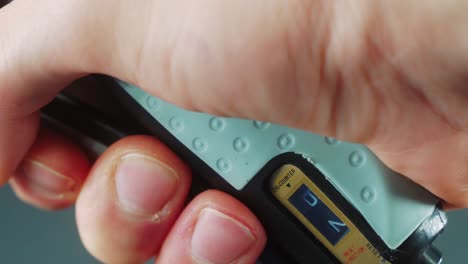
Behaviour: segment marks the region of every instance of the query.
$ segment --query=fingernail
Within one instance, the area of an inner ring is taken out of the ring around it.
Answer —
[[[20,179],[25,181],[25,183],[29,188],[32,191],[43,197],[51,199],[62,199],[68,195],[73,195],[76,185],[76,181],[73,179],[63,174],[56,171],[40,162],[32,160],[28,160],[23,163],[21,168]]]
[[[167,203],[170,201],[176,190],[178,177],[174,169],[154,158],[140,154],[130,154],[123,157],[116,169],[115,178],[116,192],[119,206],[126,212],[132,215],[142,217],[150,217],[154,222],[165,214],[164,210]]]
[[[240,222],[216,210],[210,208],[206,208],[201,211],[193,232],[191,242],[192,255],[194,260],[198,263],[217,263],[215,264],[231,263],[241,258],[255,242],[255,238],[250,230]]]

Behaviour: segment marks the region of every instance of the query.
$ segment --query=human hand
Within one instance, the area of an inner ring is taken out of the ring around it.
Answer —
[[[467,185],[468,181],[466,119],[464,82],[468,59],[467,18],[464,12],[468,6],[468,1],[429,2],[403,1],[392,2],[363,0],[339,2],[307,1],[233,1],[229,2],[207,1],[141,1],[137,3],[123,1],[43,0],[40,6],[30,0],[18,0],[0,12],[0,24],[8,25],[0,38],[0,79],[4,101],[0,115],[1,133],[0,176],[5,182],[24,158],[37,132],[37,115],[33,115],[67,83],[88,73],[105,73],[135,84],[166,100],[191,109],[218,114],[275,122],[351,141],[367,144],[387,164],[457,207],[468,207]],[[78,215],[78,222],[85,243],[92,253],[102,260],[111,261],[142,253],[131,246],[146,244],[147,238],[133,235],[130,244],[121,245],[123,234],[118,240],[109,229],[95,224],[102,213],[98,206],[91,207],[86,201],[98,202],[97,195],[87,195],[87,183],[78,200],[78,209],[88,210],[86,217]],[[95,234],[83,230],[97,230],[88,226],[98,226],[104,230]]]
[[[39,116],[36,110],[28,109],[42,93],[28,94],[33,89],[47,89],[50,83],[33,78],[37,76],[46,76],[51,72],[36,72],[34,63],[22,67],[20,57],[11,58],[11,49],[4,49],[3,42],[9,40],[11,30],[21,30],[16,21],[7,18],[7,24],[0,18],[2,24],[8,28],[0,38],[0,94],[7,96],[5,103],[10,105],[0,111],[0,186],[8,180],[19,198],[37,207],[47,209],[60,209],[76,203],[76,217],[81,238],[89,251],[103,263],[142,263],[157,254],[157,263],[254,263],[264,246],[266,238],[264,231],[256,217],[241,203],[226,194],[212,190],[201,193],[187,205],[185,204],[191,181],[191,173],[188,167],[170,150],[156,139],[146,136],[132,136],[121,140],[106,150],[94,164],[90,164],[83,152],[71,140],[44,127],[38,127]],[[14,106],[10,100],[18,100],[20,104]],[[4,10],[0,10],[0,17],[4,17]],[[15,94],[23,89],[24,94]]]

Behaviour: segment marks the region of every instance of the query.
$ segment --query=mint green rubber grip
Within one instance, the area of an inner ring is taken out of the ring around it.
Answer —
[[[417,229],[426,218],[432,214],[439,199],[424,189],[386,167],[369,149],[362,145],[348,143],[302,131],[273,124],[241,119],[223,118],[187,111],[165,102],[146,93],[140,89],[124,82],[119,82],[125,91],[141,105],[150,114],[182,143],[235,188],[240,190],[273,158],[283,153],[292,152],[300,154],[324,174],[327,179],[344,197],[352,205],[357,208],[389,248],[396,249]]]

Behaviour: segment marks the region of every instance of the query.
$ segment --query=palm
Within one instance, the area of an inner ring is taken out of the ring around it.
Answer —
[[[211,113],[267,120],[367,144],[390,166],[426,187],[449,202],[461,206],[467,205],[465,190],[468,185],[468,166],[465,161],[468,154],[464,130],[468,120],[466,116],[466,99],[462,74],[467,68],[460,68],[468,61],[444,47],[462,50],[462,45],[454,46],[449,34],[440,39],[436,28],[427,25],[443,25],[448,22],[437,20],[441,13],[457,15],[458,11],[448,5],[442,12],[436,3],[423,11],[386,3],[370,4],[364,0],[359,3],[353,2],[334,4],[317,1],[255,1],[208,2],[201,6],[195,1],[184,1],[184,8],[178,10],[178,16],[162,15],[172,13],[181,3],[173,2],[158,8],[158,14],[135,22],[145,22],[140,37],[139,49],[122,49],[135,67],[129,79],[153,93],[182,106]],[[128,40],[121,45],[135,47],[135,42]],[[399,20],[406,15],[412,19]],[[452,33],[458,30],[452,26]]]
[[[54,41],[39,53],[47,63],[62,48],[67,60],[57,62],[53,73],[75,68],[75,74],[65,73],[62,80],[54,75],[54,82],[30,80],[37,87],[50,87],[32,90],[30,94],[35,99],[25,111],[34,112],[49,99],[71,78],[87,71],[106,73],[136,84],[164,99],[199,111],[271,121],[369,145],[388,165],[415,180],[451,203],[467,207],[465,187],[468,177],[465,128],[468,123],[466,112],[466,81],[468,45],[466,38],[468,1],[396,2],[363,0],[334,2],[297,0],[291,1],[175,1],[166,2],[153,0],[135,3],[126,1],[77,1],[86,12],[76,12],[74,5],[54,5],[56,15],[67,9],[74,15],[66,18],[76,30],[64,29],[61,23],[48,25],[49,40],[56,39],[54,32],[60,32],[62,39],[87,39],[80,45],[60,45],[61,41]],[[35,130],[8,126],[4,135],[14,135],[18,131],[29,131],[22,141],[28,143]],[[15,107],[24,105],[12,100],[6,100],[17,113]],[[34,126],[33,122],[18,122],[17,127]],[[49,64],[36,66],[41,70],[53,68]],[[5,146],[16,141],[6,137]],[[19,160],[24,147],[14,157]],[[35,36],[35,31],[25,35]]]

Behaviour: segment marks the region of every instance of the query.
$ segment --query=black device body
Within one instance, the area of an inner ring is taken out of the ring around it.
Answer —
[[[99,76],[100,82],[112,88],[114,94],[130,113],[128,117],[118,121],[101,115],[94,110],[64,97],[58,98],[43,110],[43,116],[50,120],[56,120],[60,119],[71,127],[108,145],[125,135],[134,134],[150,134],[158,138],[174,150],[180,157],[186,161],[193,170],[195,183],[191,193],[192,197],[205,189],[214,188],[229,193],[243,202],[255,213],[264,226],[269,236],[268,245],[258,262],[265,263],[291,264],[316,263],[340,263],[334,255],[297,220],[293,215],[276,201],[269,189],[268,184],[275,170],[283,164],[293,164],[314,178],[314,183],[331,198],[338,207],[347,214],[375,247],[379,254],[392,263],[439,263],[440,253],[431,246],[432,242],[443,229],[446,223],[445,215],[439,209],[435,210],[433,216],[429,218],[396,250],[389,249],[368,224],[356,208],[352,207],[312,164],[294,153],[287,153],[279,156],[269,162],[248,184],[242,191],[236,190],[227,182],[182,144],[177,139],[152,117],[136,102],[114,81],[110,78]],[[437,227],[437,232],[427,229]],[[124,133],[129,127],[133,130]]]

